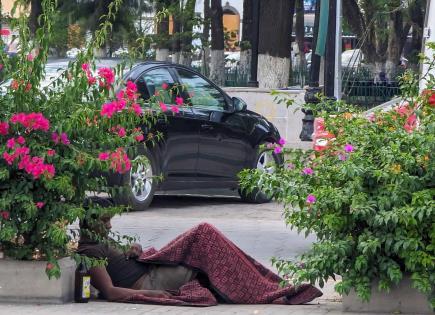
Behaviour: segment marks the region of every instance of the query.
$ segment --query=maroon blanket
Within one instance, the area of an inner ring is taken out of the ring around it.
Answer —
[[[138,302],[171,305],[212,306],[218,303],[211,291],[216,292],[225,302],[239,304],[300,304],[308,302],[322,295],[321,291],[313,286],[306,284],[297,287],[293,286],[280,287],[282,279],[247,255],[213,226],[207,223],[203,223],[182,234],[158,251],[152,248],[143,252],[139,260],[148,263],[165,264],[172,265],[181,264],[206,274],[210,283],[208,288],[202,287],[197,280],[192,281],[180,288],[179,292],[175,293],[171,299],[150,298],[139,295],[135,295],[129,298],[129,302]]]

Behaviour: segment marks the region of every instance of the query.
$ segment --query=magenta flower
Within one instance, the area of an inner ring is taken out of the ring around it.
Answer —
[[[30,52],[27,56],[27,60],[29,61],[33,61],[34,59],[34,57]]]
[[[0,122],[0,135],[3,135],[4,136],[8,134],[9,130],[9,124],[6,122]]]
[[[50,149],[48,150],[47,151],[47,156],[51,156],[50,157],[55,155],[56,152],[54,151],[56,150]]]
[[[306,202],[309,204],[314,204],[316,201],[316,197],[314,195],[310,194],[309,194],[306,199]]]
[[[89,64],[85,63],[81,65],[81,67],[83,71],[87,72],[91,69],[90,68]]]
[[[70,140],[69,140],[67,135],[66,133],[62,133],[60,136],[60,138],[61,142],[65,145],[69,145],[70,144]]]
[[[135,140],[139,142],[143,141],[144,137],[144,136],[142,133],[140,134],[136,136],[135,135]]]
[[[7,148],[12,149],[15,147],[15,139],[13,138],[11,138],[7,140],[7,145],[6,143]]]
[[[176,106],[171,106],[171,110],[175,115],[175,113],[179,113],[179,108]]]
[[[274,148],[274,152],[275,154],[279,154],[282,153],[282,147],[278,146]]]
[[[177,105],[182,105],[184,101],[182,97],[177,97],[176,96],[175,101]]]
[[[354,151],[354,147],[350,144],[346,144],[344,147],[345,152],[350,153]]]
[[[132,110],[133,110],[136,115],[136,116],[140,116],[141,115],[143,111],[139,104],[135,103],[131,105]]]
[[[103,152],[99,154],[98,159],[102,161],[104,161],[108,160],[110,156],[108,152]]]
[[[25,144],[25,138],[21,136],[20,135],[17,139],[17,142],[21,145]]]
[[[40,208],[44,207],[45,203],[43,202],[37,202],[36,205],[37,208],[42,209]]]
[[[126,136],[126,132],[125,128],[121,127],[118,129],[118,136],[121,137],[121,138]]]
[[[304,175],[313,175],[314,172],[312,168],[306,167],[308,168],[304,168],[302,172],[303,172]]]
[[[280,138],[278,142],[280,144],[278,145],[284,146],[286,142],[287,141],[283,138]]]
[[[162,87],[164,90],[168,89],[168,84],[167,83],[163,83],[162,86]]]
[[[164,112],[168,110],[167,105],[162,102],[159,103],[160,109]]]

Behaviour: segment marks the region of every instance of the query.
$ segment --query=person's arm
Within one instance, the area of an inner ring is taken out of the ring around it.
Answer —
[[[164,298],[170,298],[171,294],[165,291],[157,290],[137,290],[128,288],[116,287],[114,286],[110,277],[105,267],[95,267],[90,269],[91,280],[91,284],[102,293],[107,300],[111,301],[115,301],[122,300],[131,296],[135,294],[141,294],[145,296],[151,297]]]

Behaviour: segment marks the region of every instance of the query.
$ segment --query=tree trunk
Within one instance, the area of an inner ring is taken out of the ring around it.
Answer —
[[[180,2],[179,0],[176,0],[172,1],[173,12],[172,17],[173,24],[172,43],[172,62],[175,63],[179,63],[180,59],[181,51],[181,34],[182,30],[181,15]]]
[[[302,0],[296,0],[295,8],[296,18],[295,29],[296,41],[298,46],[299,52],[299,63],[300,69],[304,71],[306,67],[305,48],[305,38],[304,15],[304,1]]]
[[[204,15],[203,32],[201,37],[202,47],[202,72],[205,76],[209,74],[210,54],[210,20],[211,16],[210,7],[210,0],[204,0]]]
[[[221,0],[211,0],[211,58],[210,75],[210,79],[214,81],[217,85],[223,86],[225,82],[225,73],[224,50],[224,41],[223,18],[223,12],[221,2]]]
[[[38,18],[42,13],[42,1],[40,0],[31,0],[30,2],[31,6],[29,18],[29,28],[32,35],[35,35],[37,28],[40,26],[38,22]]]
[[[312,52],[311,56],[310,77],[310,79],[309,86],[313,87],[317,87],[319,86],[320,74],[320,69],[321,57],[315,53],[316,48],[317,44],[317,38],[319,31],[320,9],[320,1],[316,1],[315,17],[313,33]]]
[[[157,36],[156,61],[167,61],[169,57],[169,17],[164,15],[157,25]],[[162,11],[168,4],[168,1],[158,1],[156,5],[156,11],[158,12]]]
[[[274,0],[270,1],[262,1],[260,8],[259,54],[258,59],[258,75],[259,87],[266,88],[282,88],[288,86],[290,69],[290,54],[292,27],[292,23],[294,11],[295,0]]]
[[[187,66],[190,66],[192,62],[192,48],[193,30],[195,14],[195,8],[196,0],[187,0],[183,13],[182,19],[183,25],[182,33],[183,31],[181,53],[180,63]]]
[[[386,75],[389,80],[393,80],[397,72],[397,69],[400,62],[401,53],[403,48],[403,44],[402,40],[403,36],[403,21],[402,14],[399,10],[395,12],[390,14],[389,27],[389,36],[387,56],[386,67]],[[406,41],[406,35],[405,38]]]
[[[242,33],[242,38],[240,46],[241,50],[239,68],[241,76],[248,78],[250,72],[250,68],[252,55],[252,43],[253,23],[253,15],[252,0],[244,0],[243,5],[243,10]]]

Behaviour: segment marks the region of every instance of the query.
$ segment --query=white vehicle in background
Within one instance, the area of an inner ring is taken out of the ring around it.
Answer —
[[[239,65],[240,61],[240,52],[225,52],[225,68],[228,69],[234,69]]]
[[[341,63],[343,68],[355,68],[359,67],[362,62],[364,58],[364,56],[361,50],[359,49],[350,49],[352,50],[347,50],[342,52],[341,59]]]
[[[66,57],[69,58],[73,59],[77,58],[78,54],[82,51],[84,50],[82,49],[76,48],[72,48],[66,52]]]
[[[129,52],[127,48],[121,48],[123,47],[119,48],[115,51],[112,53],[112,57],[116,58],[125,57],[123,56],[128,56]]]

